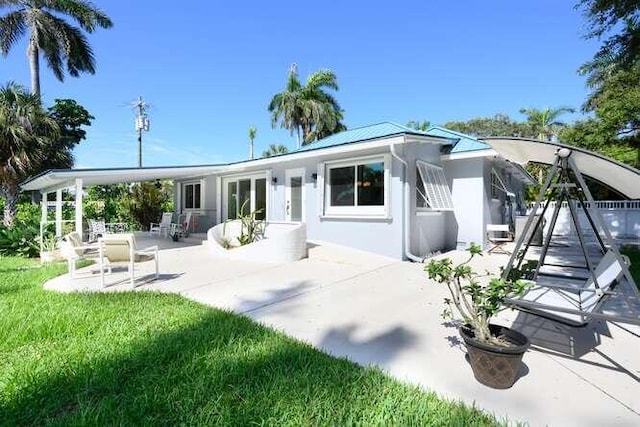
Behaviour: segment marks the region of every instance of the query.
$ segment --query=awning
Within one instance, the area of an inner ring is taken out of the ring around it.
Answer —
[[[640,199],[640,171],[627,165],[593,152],[581,148],[569,146],[559,143],[520,138],[491,137],[479,139],[490,144],[494,150],[509,160],[523,164],[531,161],[548,164],[552,164],[555,158],[556,151],[560,148],[567,148],[573,151],[572,156],[581,173],[610,187],[630,199]]]
[[[81,169],[49,170],[22,183],[21,187],[23,191],[39,190],[49,192],[75,186],[76,179],[82,179],[83,186],[152,181],[158,179],[185,179],[209,175],[216,172],[224,167],[219,165],[206,165],[200,166],[158,167],[132,168]]]

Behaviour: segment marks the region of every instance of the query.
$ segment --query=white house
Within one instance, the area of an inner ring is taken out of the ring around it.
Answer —
[[[331,242],[402,259],[420,260],[432,253],[466,246],[471,242],[484,243],[487,223],[513,224],[514,213],[524,209],[523,186],[533,180],[521,166],[503,157],[487,143],[437,126],[424,132],[387,122],[341,132],[284,155],[228,164],[172,167],[69,170],[51,170],[21,184],[24,190],[40,190],[44,195],[73,185],[79,190],[88,185],[167,179],[174,179],[176,212],[181,215],[191,210],[196,231],[203,232],[226,219],[235,217],[241,206],[245,205],[245,212],[260,210],[258,217],[271,221],[305,222],[308,239]],[[76,211],[76,229],[82,227],[82,210]],[[80,198],[83,191],[76,191]]]

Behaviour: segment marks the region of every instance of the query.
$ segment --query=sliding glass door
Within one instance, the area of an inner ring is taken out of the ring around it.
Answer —
[[[222,219],[236,219],[240,215],[247,215],[252,212],[256,211],[256,219],[263,220],[267,218],[267,190],[266,179],[263,174],[254,176],[223,178],[223,196]]]

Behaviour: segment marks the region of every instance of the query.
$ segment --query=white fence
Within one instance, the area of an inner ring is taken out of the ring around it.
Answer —
[[[595,205],[600,211],[604,219],[606,225],[614,238],[622,240],[640,240],[640,200],[625,200],[623,201],[594,201]],[[554,229],[554,235],[572,237],[576,237],[576,231],[571,218],[569,207],[567,202],[563,202],[560,209],[556,225]],[[591,230],[591,228],[585,213],[578,202],[573,201],[574,205],[577,209],[579,222],[582,229],[587,233]],[[544,232],[548,234],[552,216],[557,204],[555,201],[551,201],[545,215],[546,222]],[[592,211],[591,203],[585,202],[585,206],[594,220],[596,220]],[[541,212],[542,208],[538,211]]]

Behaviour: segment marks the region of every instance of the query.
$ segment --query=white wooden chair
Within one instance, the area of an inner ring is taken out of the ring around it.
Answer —
[[[173,216],[173,212],[164,212],[159,223],[150,223],[149,234],[152,235],[157,234],[158,236],[163,235],[167,238],[169,231]]]
[[[158,253],[158,247],[157,245],[142,249],[137,249],[134,235],[130,233],[118,234],[106,235],[99,239],[99,248],[101,264],[107,267],[110,273],[112,264],[121,263],[126,263],[128,268],[130,285],[134,286],[135,275],[134,264],[153,260],[155,263],[155,278],[159,278]],[[105,287],[104,274],[104,268],[101,268],[101,285]]]
[[[101,220],[97,220],[89,219],[89,236],[88,238],[89,242],[95,242],[99,238],[107,234],[107,231],[105,222]]]
[[[87,245],[83,244],[79,234],[76,232],[71,232],[63,237],[60,243],[60,248],[61,254],[67,261],[69,274],[71,278],[75,278],[76,272],[76,263],[82,259],[95,258],[99,257],[99,249],[97,244]]]
[[[190,211],[186,213],[184,223],[178,224],[172,223],[170,227],[169,235],[176,241],[184,237],[188,237],[190,233],[191,221],[192,214]]]
[[[514,240],[514,234],[510,230],[508,224],[486,224],[487,239],[493,246],[486,252],[491,253],[498,252],[506,254],[511,254],[504,247],[505,244]]]

